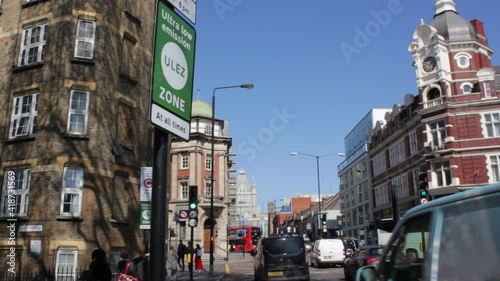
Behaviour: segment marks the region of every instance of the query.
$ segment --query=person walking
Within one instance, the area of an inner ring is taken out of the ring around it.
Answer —
[[[185,244],[184,245],[182,240],[180,240],[177,249],[178,263],[181,268],[181,272],[183,272],[185,269],[185,265],[184,258],[187,253],[187,248]]]
[[[149,257],[149,253],[147,253],[132,259],[130,259],[128,252],[124,249],[120,254],[121,259],[118,263],[117,266],[118,270],[122,273],[125,273],[126,268],[127,268],[127,264],[130,264],[128,270],[127,270],[127,274],[135,277],[140,281],[141,277],[137,268],[138,265],[145,259]]]
[[[180,266],[178,262],[178,258],[177,254],[173,245],[171,245],[169,250],[167,253],[166,263],[167,275],[167,280],[178,280],[175,278],[177,278],[176,274],[179,269],[180,271]]]
[[[106,254],[104,250],[100,249],[95,249],[91,255],[92,261],[89,266],[89,278],[88,276],[89,281],[110,281],[112,276],[111,270],[109,265],[106,260]]]
[[[194,269],[193,270],[194,258],[194,250],[192,241],[188,241],[187,252],[186,250],[188,257],[188,267],[190,274],[192,273]]]
[[[202,249],[199,244],[196,244],[195,255],[195,272],[207,271],[204,268],[202,263],[202,259],[201,259],[203,254]]]

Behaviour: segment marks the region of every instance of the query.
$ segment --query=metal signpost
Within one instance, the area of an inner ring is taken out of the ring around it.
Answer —
[[[167,192],[168,185],[167,180],[170,167],[169,162],[170,145],[169,140],[169,132],[185,140],[189,140],[192,98],[195,45],[196,34],[194,28],[175,12],[171,4],[158,1],[156,8],[156,23],[154,32],[152,78],[151,84],[150,117],[151,123],[155,126],[154,141],[153,172],[151,210],[151,253],[150,276],[152,281],[163,281],[165,277],[165,230],[168,226],[166,215],[168,209]],[[183,0],[180,2],[186,2],[189,0]]]

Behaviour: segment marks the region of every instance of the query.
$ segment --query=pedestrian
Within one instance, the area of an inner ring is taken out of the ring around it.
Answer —
[[[180,269],[180,266],[178,262],[178,258],[177,254],[173,245],[171,245],[169,250],[167,253],[166,263],[167,275],[167,280],[176,280],[177,277],[176,274]]]
[[[136,277],[139,281],[141,280],[139,272],[137,266],[145,259],[149,257],[149,253],[147,253],[132,259],[130,259],[129,254],[126,250],[122,250],[120,254],[121,259],[118,263],[117,266],[118,270],[122,273],[125,273],[127,266],[127,264],[131,264],[129,266],[126,274],[129,275]]]
[[[242,241],[242,244],[240,250],[241,248],[242,255],[244,259],[245,256],[245,249],[246,241]]]
[[[195,255],[195,268],[196,272],[206,271],[204,268],[202,263],[202,259],[201,259],[203,254],[202,249],[199,244],[196,244]]]
[[[194,250],[193,246],[192,241],[188,241],[187,251],[188,259],[188,268],[190,272],[191,274],[193,270],[194,256]]]
[[[182,240],[180,240],[177,249],[178,263],[181,268],[181,272],[182,272],[186,269],[185,268],[184,258],[187,253],[187,248],[185,244],[184,245]]]
[[[112,276],[111,270],[109,264],[107,263],[105,250],[99,249],[95,249],[91,255],[92,260],[89,266],[88,281],[110,281]]]

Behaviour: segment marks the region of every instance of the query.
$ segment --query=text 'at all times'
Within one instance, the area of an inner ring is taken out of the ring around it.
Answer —
[[[186,133],[186,128],[183,126],[179,124],[170,118],[168,117],[164,117],[161,113],[157,113],[156,115],[156,119],[159,120],[161,121],[159,122],[163,122],[168,125],[171,126],[179,131],[183,133]]]

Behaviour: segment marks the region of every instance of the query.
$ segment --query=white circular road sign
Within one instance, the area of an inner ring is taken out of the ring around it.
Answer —
[[[190,219],[188,223],[190,227],[196,227],[197,225],[197,220],[195,219]]]

